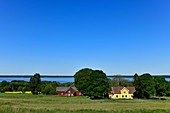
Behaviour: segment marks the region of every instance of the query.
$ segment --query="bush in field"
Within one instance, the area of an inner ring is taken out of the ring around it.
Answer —
[[[56,88],[57,87],[52,87],[52,85],[50,83],[49,86],[48,84],[42,92],[43,94],[50,95],[48,94],[53,95],[57,95]]]
[[[51,86],[49,85],[48,84],[42,92],[44,94],[49,95],[50,94]]]
[[[53,88],[53,89],[50,90],[50,94],[53,95],[57,95],[59,94],[55,91],[57,90]]]
[[[136,96],[139,98],[148,98],[152,95],[154,95],[155,91],[155,83],[151,75],[147,73],[145,74],[144,74],[139,77],[138,78],[135,82],[135,87],[137,96],[136,94]]]

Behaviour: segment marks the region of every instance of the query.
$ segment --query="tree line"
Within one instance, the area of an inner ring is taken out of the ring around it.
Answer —
[[[121,77],[121,75],[117,75],[112,77],[111,79],[107,78],[106,74],[101,70],[95,70],[87,68],[84,68],[75,73],[74,78],[74,83],[70,82],[66,83],[61,83],[54,81],[53,82],[49,81],[41,81],[40,76],[41,75],[37,73],[32,77],[31,77],[29,82],[25,81],[22,81],[14,80],[10,82],[4,81],[0,82],[0,92],[2,93],[6,91],[22,91],[23,93],[26,91],[31,91],[32,93],[37,95],[41,93],[48,95],[57,95],[56,88],[57,87],[67,87],[74,86],[86,96],[88,96],[91,98],[101,98],[108,97],[108,93],[112,92],[111,91],[111,87],[115,87],[120,86],[126,87],[127,85],[131,87],[134,86],[136,90],[135,97],[140,98],[149,98],[152,96],[166,96],[170,95],[170,81],[166,81],[164,77],[153,77],[148,73],[144,74],[140,76],[137,74],[134,75],[134,81],[130,81]]]
[[[10,82],[8,82],[4,80],[5,81],[0,82],[0,92],[3,93],[6,91],[12,91],[10,92],[21,91],[24,93],[26,92],[24,91],[31,91],[33,95],[34,94],[39,94],[41,93],[49,95],[57,95],[56,88],[57,87],[68,87],[72,85],[74,83],[70,82],[66,83],[61,83],[54,81],[41,81],[40,76],[40,74],[36,73],[33,77],[32,76],[28,82],[27,81],[19,80],[14,80]]]
[[[113,76],[113,79],[108,79],[106,75],[103,71],[99,70],[94,70],[87,68],[86,68],[79,71],[74,75],[75,81],[75,85],[79,91],[80,90],[84,95],[86,95],[92,98],[102,98],[107,95],[104,95],[110,93],[111,89],[111,87],[116,86],[114,87],[121,86],[126,87],[128,84],[130,87],[134,86],[136,90],[136,93],[133,95],[137,98],[149,98],[152,96],[168,96],[170,93],[170,82],[166,81],[164,77],[154,77],[154,78],[148,73],[144,74],[140,76],[137,74],[134,75],[134,81],[131,81],[123,79],[120,75]]]

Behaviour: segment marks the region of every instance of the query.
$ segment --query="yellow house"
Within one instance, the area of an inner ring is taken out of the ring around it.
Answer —
[[[110,94],[109,95],[110,98],[113,99],[133,99],[133,95],[135,91],[136,93],[135,87],[128,87],[130,86],[125,87],[121,87],[117,86],[119,87],[113,87],[111,88],[112,90]]]

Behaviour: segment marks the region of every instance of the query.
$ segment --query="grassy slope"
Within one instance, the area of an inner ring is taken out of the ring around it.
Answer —
[[[99,112],[104,113],[111,112],[109,113],[116,112],[134,112],[139,113],[139,112],[143,113],[154,112],[170,112],[170,98],[167,98],[167,100],[141,100],[137,99],[133,100],[109,100],[105,99],[99,100],[91,100],[86,97],[68,97],[48,96],[39,95],[37,96],[32,95],[12,94],[0,94],[0,112],[8,113],[13,112],[17,112],[24,113],[29,112],[27,113],[34,112],[38,113],[47,112],[51,113],[60,112],[62,113],[75,112],[87,113],[92,112]]]

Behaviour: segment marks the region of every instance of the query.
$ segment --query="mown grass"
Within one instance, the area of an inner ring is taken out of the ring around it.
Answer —
[[[170,111],[170,98],[168,97],[164,100],[150,100],[146,99],[142,100],[143,99],[125,100],[111,100],[105,99],[95,100],[91,100],[87,97],[67,97],[53,96],[39,95],[19,94],[0,94],[0,112],[7,113],[14,113],[12,112],[19,113],[47,113],[57,113],[55,112],[62,113],[72,113],[76,112],[87,113],[115,113],[119,112],[136,113],[161,113],[159,112],[165,113],[165,112],[169,113]]]

